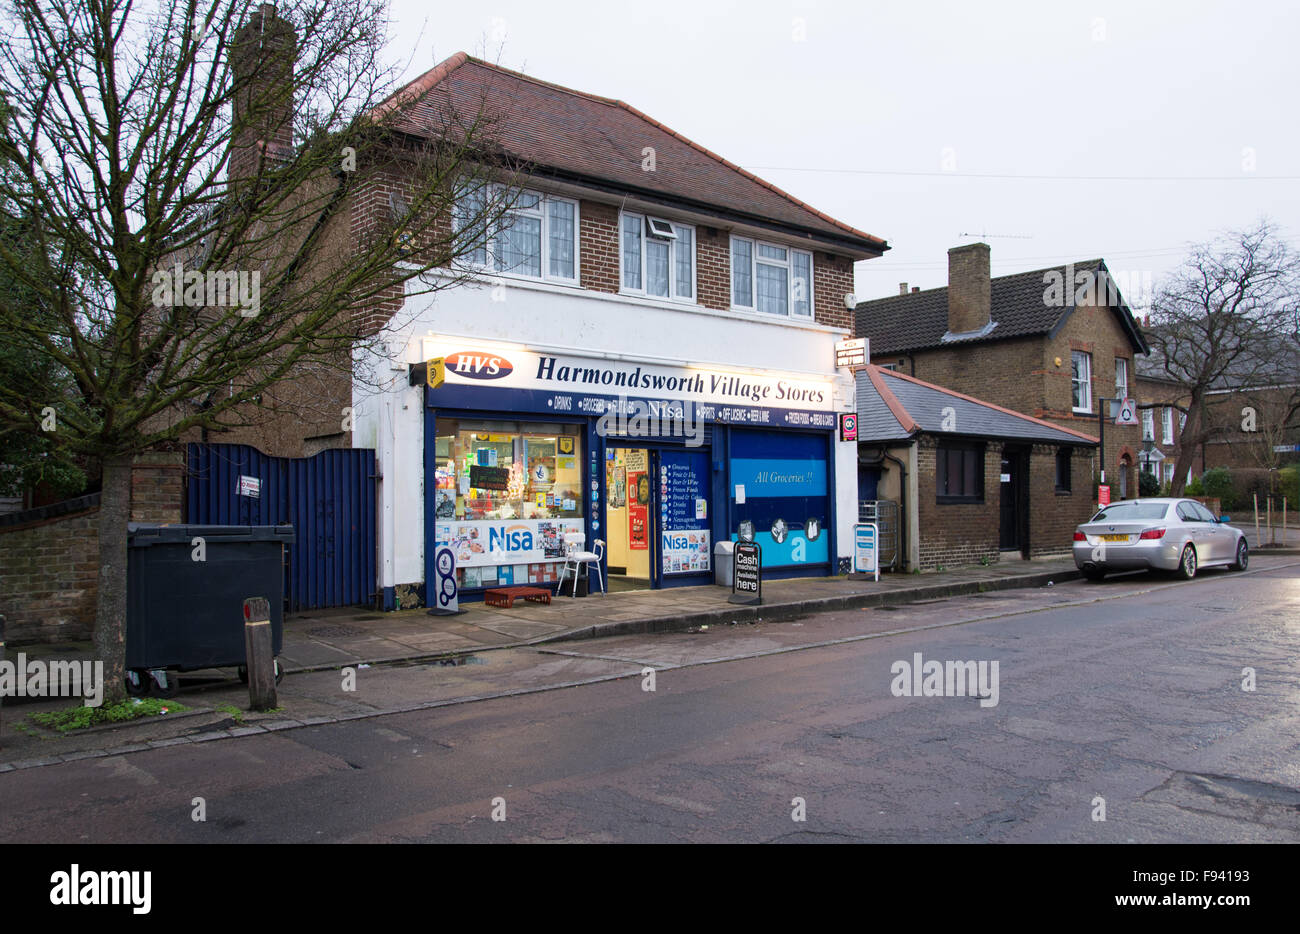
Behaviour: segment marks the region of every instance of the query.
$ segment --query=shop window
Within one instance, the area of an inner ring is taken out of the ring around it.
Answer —
[[[941,444],[937,449],[936,458],[937,499],[938,503],[984,503],[984,451],[982,445]]]
[[[462,586],[471,587],[548,582],[554,579],[565,550],[565,534],[583,531],[584,501],[582,486],[583,428],[577,425],[541,424],[438,418],[435,448],[435,541],[454,549]]]
[[[1071,467],[1072,457],[1072,448],[1063,447],[1057,450],[1056,459],[1056,466],[1055,487],[1057,492],[1064,493],[1070,492],[1072,487]]]

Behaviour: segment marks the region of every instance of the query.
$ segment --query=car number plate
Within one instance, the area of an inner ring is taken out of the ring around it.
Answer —
[[[1109,534],[1101,536],[1104,541],[1111,542],[1128,542],[1129,536],[1125,534]]]

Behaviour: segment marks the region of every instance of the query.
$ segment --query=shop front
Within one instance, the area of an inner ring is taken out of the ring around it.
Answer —
[[[435,378],[424,389],[425,580],[432,580],[431,557],[439,545],[454,549],[463,596],[471,599],[487,587],[555,582],[562,564],[567,534],[582,533],[590,551],[600,539],[611,589],[657,588],[712,583],[715,544],[750,531],[762,546],[764,570],[770,577],[835,573],[835,416],[830,378],[809,374],[758,373],[666,361],[601,358],[522,345],[424,337],[423,353]]]

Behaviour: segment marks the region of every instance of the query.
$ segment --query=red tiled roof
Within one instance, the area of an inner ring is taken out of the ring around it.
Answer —
[[[397,111],[394,128],[415,135],[427,135],[443,126],[449,113],[464,123],[482,111],[491,117],[490,137],[510,155],[527,163],[696,206],[722,210],[738,218],[778,225],[873,256],[888,248],[883,239],[854,228],[827,215],[677,133],[625,103],[561,87],[492,65],[461,52],[453,55],[379,104],[375,112]],[[655,171],[642,171],[644,147],[654,149]]]

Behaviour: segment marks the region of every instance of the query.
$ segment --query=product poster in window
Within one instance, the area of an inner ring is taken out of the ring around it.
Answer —
[[[707,456],[698,452],[664,451],[661,455],[660,478],[662,513],[661,552],[663,572],[667,574],[705,572],[711,570],[711,539],[707,518],[707,487],[710,476]]]
[[[458,567],[478,567],[562,560],[564,553],[565,534],[583,532],[582,519],[536,520],[514,520],[439,522],[436,528],[436,543],[450,547],[455,551]]]
[[[629,548],[633,550],[647,550],[649,546],[648,541],[648,531],[649,478],[645,473],[640,471],[628,471],[627,478]]]

